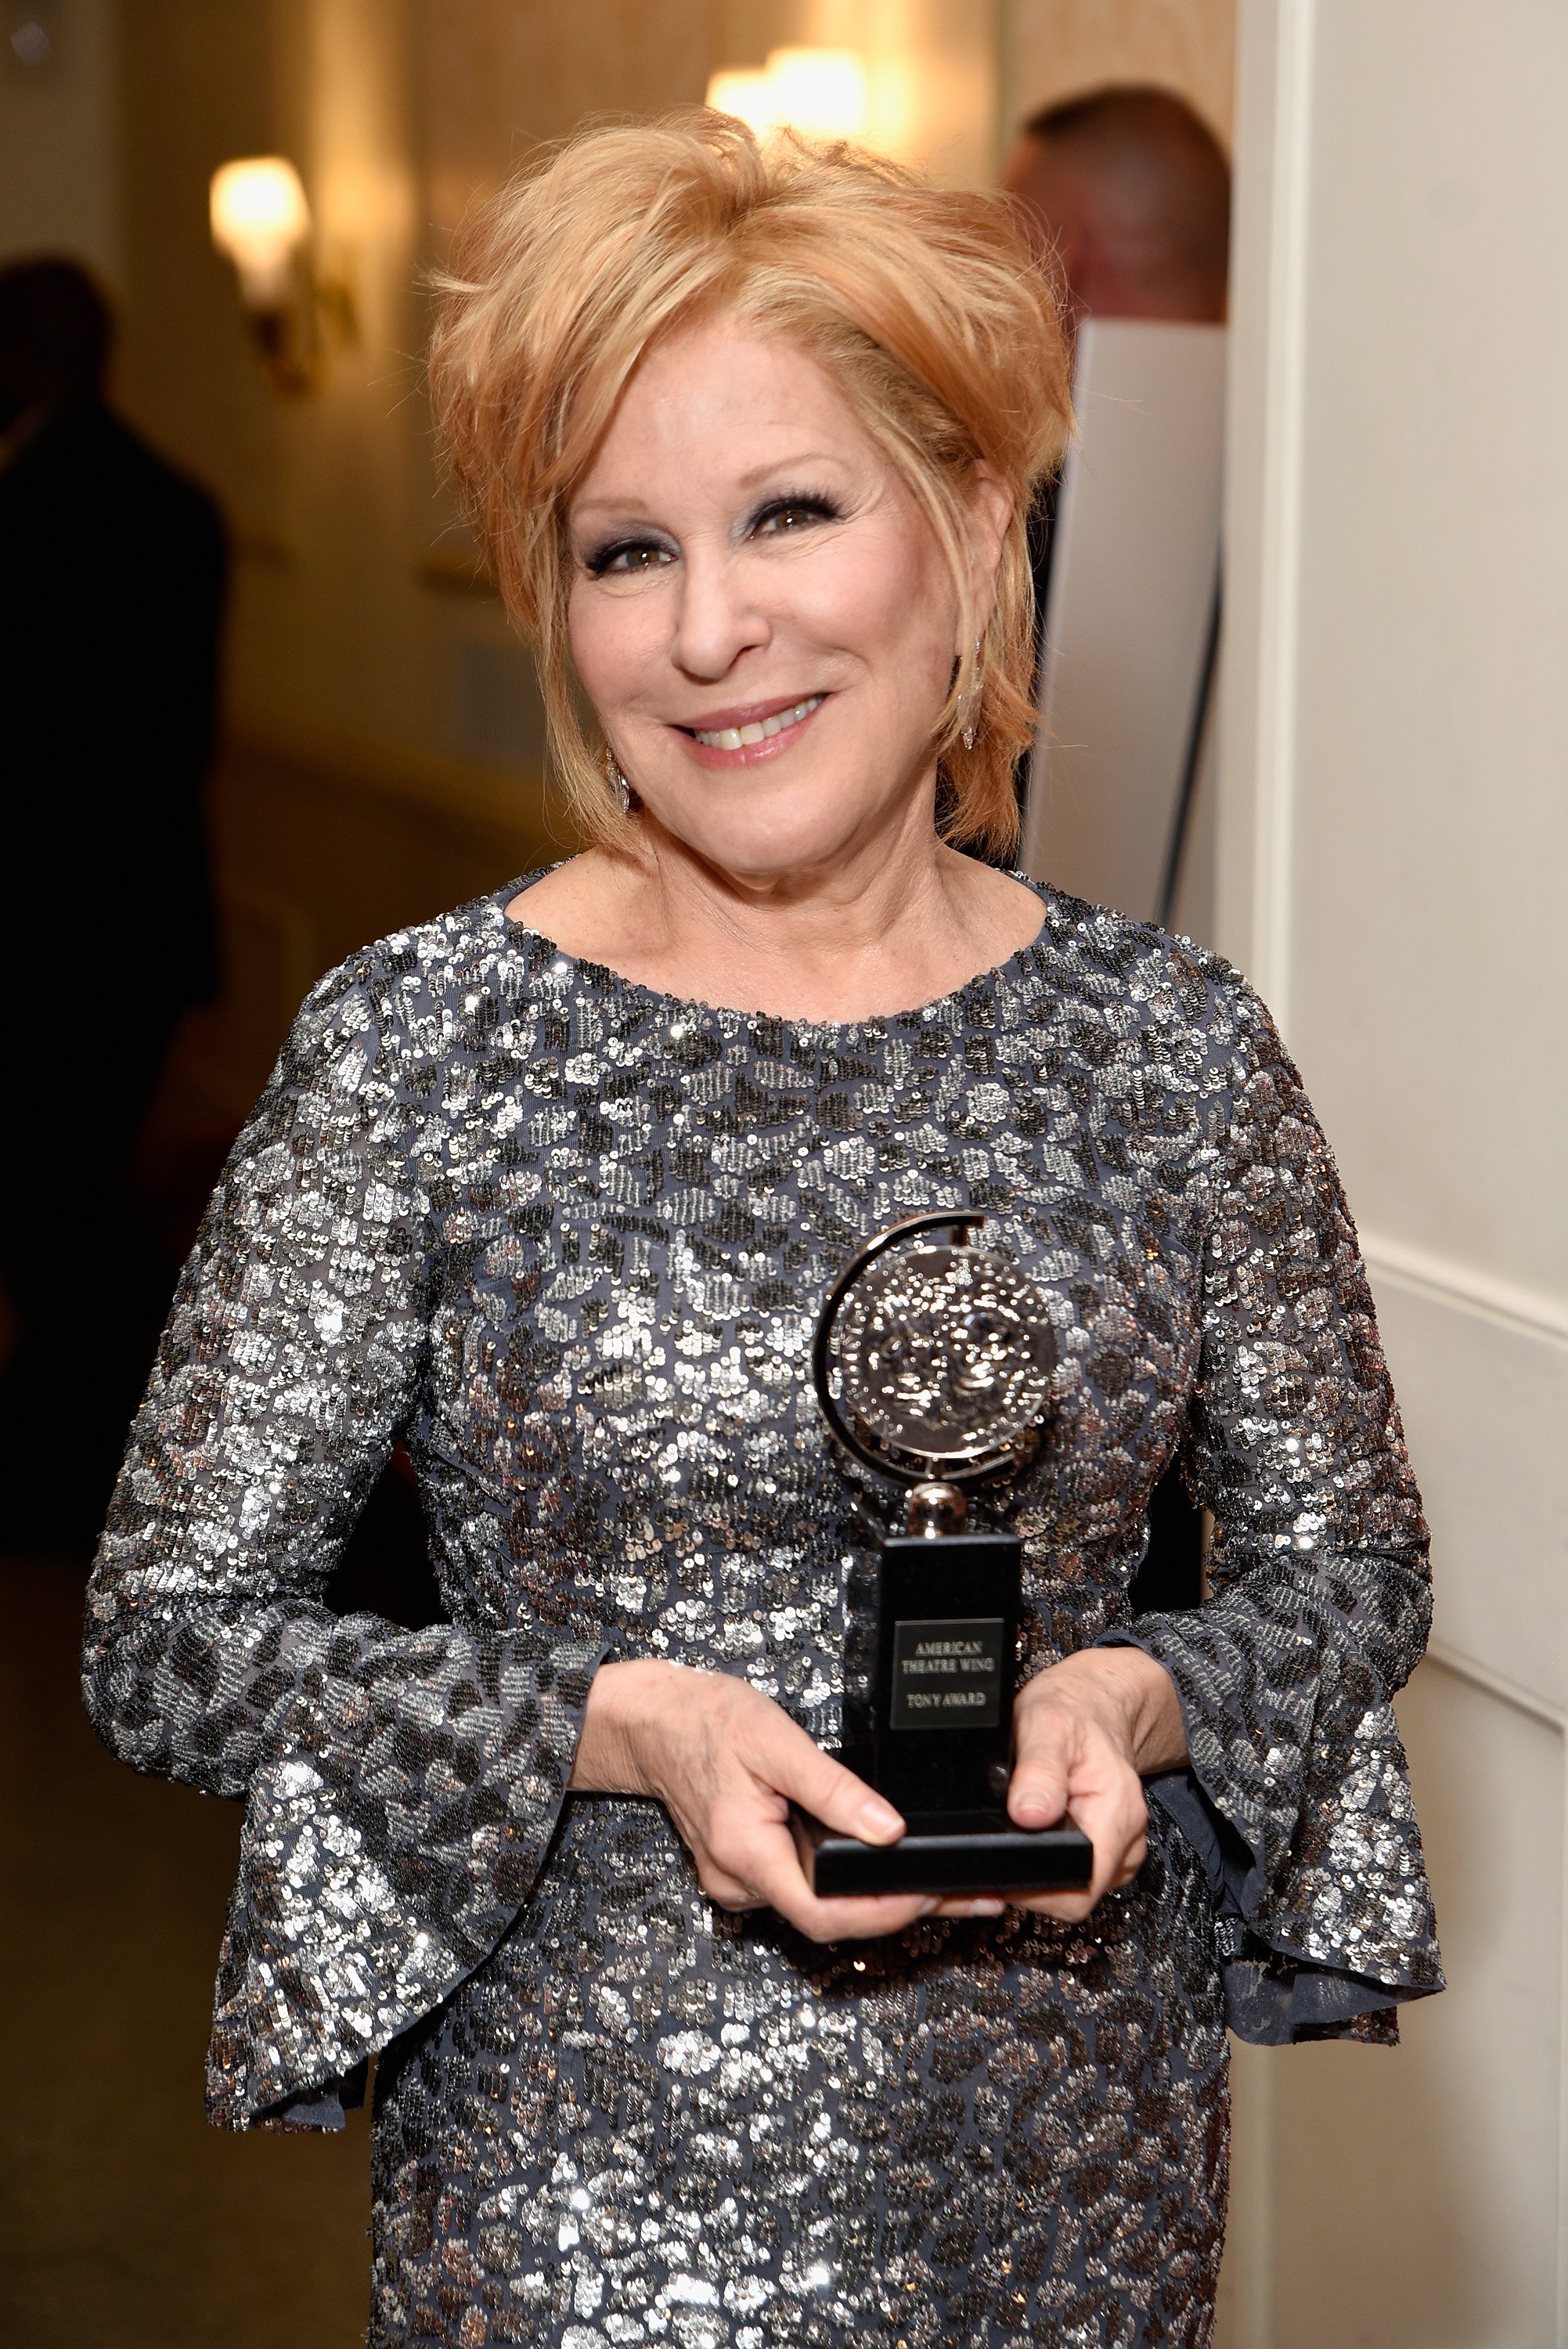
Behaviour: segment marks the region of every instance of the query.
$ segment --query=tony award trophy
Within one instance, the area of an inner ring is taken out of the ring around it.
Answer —
[[[847,1596],[843,1760],[903,1814],[908,1832],[897,1844],[878,1847],[833,1833],[797,1811],[793,1829],[807,1878],[819,1896],[903,1892],[979,1894],[1084,1889],[1093,1859],[1089,1841],[1070,1824],[1032,1832],[1012,1826],[1006,1812],[1021,1609],[1020,1541],[1015,1535],[970,1526],[964,1487],[1027,1460],[1039,1441],[1057,1353],[1042,1295],[1003,1257],[970,1242],[984,1216],[945,1211],[904,1220],[862,1247],[830,1289],[818,1322],[812,1365],[819,1402],[838,1442],[868,1468],[905,1483],[905,1526],[871,1543],[853,1562]]]

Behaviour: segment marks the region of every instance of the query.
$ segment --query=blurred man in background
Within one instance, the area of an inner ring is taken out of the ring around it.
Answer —
[[[14,1328],[0,1385],[0,1535],[15,1546],[72,1547],[94,1537],[167,1294],[168,1269],[134,1199],[131,1156],[180,1014],[216,992],[215,930],[203,813],[203,786],[212,753],[226,558],[224,530],[211,499],[150,450],[106,404],[111,315],[91,279],[71,262],[41,258],[0,269],[0,802],[5,835],[4,964],[10,1056],[5,1140],[0,1145],[0,1268]]]
[[[1222,324],[1226,316],[1231,182],[1227,157],[1212,133],[1185,101],[1158,88],[1129,87],[1102,89],[1043,109],[1025,121],[1005,160],[999,183],[1019,203],[1023,222],[1074,330],[1085,316]],[[1052,482],[1031,515],[1030,543],[1038,614],[1045,614],[1057,483]]]
[[[1085,316],[1218,324],[1226,318],[1231,175],[1224,153],[1208,129],[1182,100],[1158,88],[1126,87],[1103,89],[1044,109],[1025,122],[1005,160],[1000,183],[1017,202],[1043,268],[1052,277],[1073,331]],[[1174,1468],[1162,1476],[1150,1502],[1150,1551],[1131,1593],[1135,1607],[1144,1609],[1197,1605],[1202,1594],[1203,1526]],[[1057,489],[1051,482],[1030,516],[1030,548],[1038,614],[1046,613]],[[1019,770],[1020,796],[1027,790],[1028,761]]]
[[[1000,185],[1018,200],[1044,263],[1060,276],[1073,324],[1084,316],[1220,323],[1226,316],[1230,199],[1230,169],[1218,141],[1184,101],[1157,88],[1108,88],[1043,110],[1025,123],[1005,160]]]

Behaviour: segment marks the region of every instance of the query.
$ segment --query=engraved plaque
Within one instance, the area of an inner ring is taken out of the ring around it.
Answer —
[[[892,1684],[890,1693],[890,1728],[896,1732],[945,1729],[952,1727],[995,1729],[999,1724],[1005,1669],[1008,1661],[1004,1618],[905,1619],[895,1624],[892,1645]]]

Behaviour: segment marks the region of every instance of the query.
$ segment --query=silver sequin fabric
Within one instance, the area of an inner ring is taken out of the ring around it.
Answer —
[[[1423,1650],[1427,1543],[1352,1228],[1326,1144],[1264,1010],[1233,970],[1176,939],[1044,890],[1040,936],[1003,968],[912,1013],[837,1027],[686,1005],[570,957],[505,915],[516,885],[364,952],[315,988],[208,1211],[138,1421],[88,1594],[84,1689],[98,1731],[126,1761],[244,1802],[241,1865],[222,1951],[208,2080],[212,2117],[230,2127],[335,2126],[376,2054],[373,2342],[696,2349],[979,2349],[1208,2342],[1222,2229],[1228,2140],[1225,2037],[1390,2036],[1398,2003],[1441,1986],[1418,1841],[1390,1700]],[[839,1731],[845,1583],[868,1518],[892,1498],[834,1452],[810,1394],[810,1336],[821,1297],[855,1247],[903,1215],[966,1207],[1047,1299],[1059,1351],[1045,1444],[984,1506],[1024,1540],[1029,1670],[1091,1642],[1136,1641],[1171,1671],[1186,1717],[1192,1767],[1154,1783],[1149,1863],[1078,1930],[1020,1914],[823,1949],[769,1918],[714,1912],[659,1806],[564,1792],[593,1671],[603,1657],[659,1656],[748,1677],[828,1744]],[[448,1621],[417,1632],[325,1607],[323,1588],[366,1495],[399,1436],[418,1470]],[[1151,1487],[1175,1455],[1216,1526],[1203,1607],[1134,1619],[1129,1602]]]

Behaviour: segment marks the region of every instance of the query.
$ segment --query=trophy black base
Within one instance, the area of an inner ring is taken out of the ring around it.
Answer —
[[[1028,1832],[1012,1826],[1002,1812],[911,1814],[905,1836],[893,1845],[874,1846],[828,1830],[818,1821],[792,1806],[790,1827],[808,1884],[818,1898],[914,1893],[948,1896],[1019,1895],[1087,1889],[1092,1870],[1092,1846],[1078,1828],[1069,1826]]]

